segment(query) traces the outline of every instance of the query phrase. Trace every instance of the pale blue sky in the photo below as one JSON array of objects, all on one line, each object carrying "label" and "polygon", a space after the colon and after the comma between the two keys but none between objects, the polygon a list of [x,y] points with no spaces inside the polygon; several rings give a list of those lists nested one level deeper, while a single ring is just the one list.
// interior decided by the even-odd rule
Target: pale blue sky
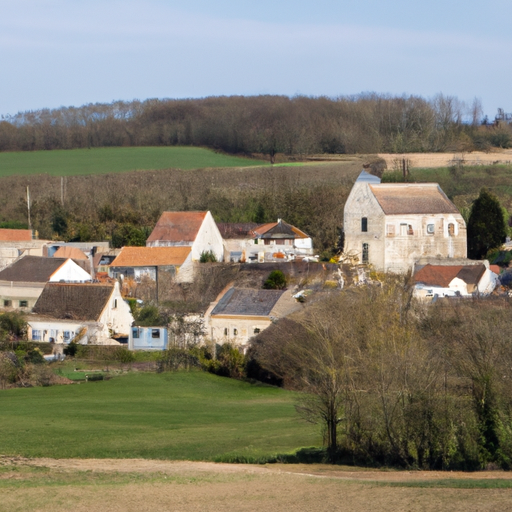
[{"label": "pale blue sky", "polygon": [[485,113],[492,117],[499,106],[512,113],[512,64],[510,60],[512,45],[512,0],[442,0],[419,1],[409,0],[293,0],[191,0],[179,2],[170,0],[0,0],[0,114],[14,114],[19,111],[118,100],[201,97],[215,95],[294,94],[339,96],[371,91],[379,93],[420,95],[429,98],[440,92],[470,102],[476,97],[482,101]]}]

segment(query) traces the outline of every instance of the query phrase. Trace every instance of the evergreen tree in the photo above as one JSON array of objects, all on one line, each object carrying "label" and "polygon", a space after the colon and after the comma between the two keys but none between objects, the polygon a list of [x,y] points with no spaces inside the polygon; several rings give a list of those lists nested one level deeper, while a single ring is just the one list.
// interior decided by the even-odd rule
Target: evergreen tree
[{"label": "evergreen tree", "polygon": [[486,188],[481,189],[479,197],[473,203],[467,226],[468,256],[474,259],[483,259],[490,249],[498,248],[505,241],[506,235],[506,226],[503,212],[498,199],[491,193]]}]

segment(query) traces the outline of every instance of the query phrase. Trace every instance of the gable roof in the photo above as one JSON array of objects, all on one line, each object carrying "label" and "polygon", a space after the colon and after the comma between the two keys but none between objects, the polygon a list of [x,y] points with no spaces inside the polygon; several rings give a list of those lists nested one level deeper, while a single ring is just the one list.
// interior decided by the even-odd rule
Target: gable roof
[{"label": "gable roof", "polygon": [[406,183],[402,184],[378,184],[368,185],[385,214],[389,215],[404,214],[459,214],[459,211],[443,192],[437,183],[429,183],[413,184]]},{"label": "gable roof", "polygon": [[50,277],[68,260],[65,258],[57,258],[34,256],[27,255],[14,262],[8,267],[0,271],[0,281],[27,282],[38,282],[43,283],[49,281]]},{"label": "gable roof", "polygon": [[277,223],[268,223],[260,225],[253,229],[252,232],[253,236],[257,238],[269,239],[286,238],[310,238],[307,234],[295,227],[279,219]]},{"label": "gable roof", "polygon": [[98,321],[114,290],[114,286],[110,284],[98,284],[94,283],[86,284],[52,283],[48,283],[43,290],[32,311],[37,314],[49,316],[58,319],[68,319],[84,321]]},{"label": "gable roof", "polygon": [[88,259],[84,252],[79,249],[75,247],[69,246],[62,246],[54,253],[53,257],[62,258],[70,258],[76,260],[86,260]]},{"label": "gable roof", "polygon": [[189,242],[195,241],[198,232],[208,212],[163,212],[149,237],[146,242],[164,241],[176,243]]},{"label": "gable roof", "polygon": [[456,277],[468,284],[477,285],[486,269],[484,264],[468,265],[435,265],[427,264],[414,274],[414,282],[419,283],[446,288],[452,281]]},{"label": "gable roof", "polygon": [[32,231],[27,229],[28,230],[22,229],[6,229],[2,228],[0,231],[0,241],[10,241],[14,242],[25,241],[32,241]]},{"label": "gable roof", "polygon": [[187,247],[123,247],[119,254],[113,261],[110,266],[113,267],[141,267],[154,266],[181,265],[184,263],[191,251],[191,246]]},{"label": "gable roof", "polygon": [[222,297],[212,311],[211,315],[230,315],[253,316],[269,316],[272,310],[284,292],[283,290],[260,290],[250,289],[230,288]]}]

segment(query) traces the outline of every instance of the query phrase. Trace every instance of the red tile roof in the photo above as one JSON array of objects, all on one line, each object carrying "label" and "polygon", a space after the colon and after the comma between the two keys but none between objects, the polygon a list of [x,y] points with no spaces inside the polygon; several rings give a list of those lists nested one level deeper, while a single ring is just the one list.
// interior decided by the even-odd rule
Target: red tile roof
[{"label": "red tile roof", "polygon": [[428,285],[444,287],[448,287],[450,283],[457,275],[463,267],[462,265],[448,265],[447,266],[426,264],[424,267],[414,274],[414,281],[417,283],[423,283]]},{"label": "red tile roof", "polygon": [[448,198],[436,183],[425,183],[421,184],[386,184],[370,185],[370,188],[386,215],[403,214],[437,214],[446,213],[458,214],[459,212],[455,206]]},{"label": "red tile roof", "polygon": [[191,247],[123,247],[120,253],[110,265],[112,267],[138,267],[175,265],[179,266],[183,264],[191,251]]},{"label": "red tile roof", "polygon": [[423,283],[427,285],[443,287],[448,287],[452,280],[457,277],[468,284],[477,285],[485,271],[485,265],[481,264],[469,265],[435,265],[427,264],[413,275],[415,283]]},{"label": "red tile roof", "polygon": [[32,230],[16,229],[0,229],[0,241],[10,241],[14,242],[23,241],[32,241]]},{"label": "red tile roof", "polygon": [[190,242],[195,241],[198,232],[205,217],[208,212],[163,212],[154,229],[147,240],[147,242],[166,241],[175,243]]}]

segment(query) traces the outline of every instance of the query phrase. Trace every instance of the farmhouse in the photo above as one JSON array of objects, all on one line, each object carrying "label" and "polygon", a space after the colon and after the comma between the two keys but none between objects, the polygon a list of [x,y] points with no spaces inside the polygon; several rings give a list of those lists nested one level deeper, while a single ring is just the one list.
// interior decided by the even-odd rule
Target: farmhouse
[{"label": "farmhouse", "polygon": [[362,171],[352,189],[345,205],[344,214],[345,256],[353,257],[363,264],[370,264],[380,271],[402,273],[411,270],[415,261],[423,257],[454,258],[466,258],[466,226],[464,220],[457,209],[436,183],[424,183],[418,184],[398,183],[381,184],[379,178],[366,172]]},{"label": "farmhouse", "polygon": [[41,294],[47,282],[86,282],[91,281],[91,275],[74,261],[70,259],[56,258],[49,258],[34,256],[24,256],[0,272],[0,306],[7,308],[20,308],[27,311],[32,308]]},{"label": "farmhouse", "polygon": [[146,247],[191,247],[191,261],[199,261],[203,253],[213,253],[217,261],[223,261],[224,256],[223,239],[210,212],[163,212],[156,225],[146,242]]},{"label": "farmhouse", "polygon": [[36,341],[63,343],[68,343],[72,340],[82,344],[117,344],[116,338],[127,341],[131,326],[134,320],[128,304],[122,299],[117,282],[113,285],[93,283],[86,284],[68,283],[48,283],[34,306],[33,313],[27,319],[29,327],[29,339]]},{"label": "farmhouse", "polygon": [[277,290],[269,290],[247,289],[231,287],[221,293],[215,302],[211,304],[205,315],[205,326],[207,335],[218,344],[231,343],[246,350],[249,339],[268,327],[275,321],[302,308],[301,304],[294,299],[289,291]]},{"label": "farmhouse", "polygon": [[301,256],[313,256],[313,243],[311,237],[299,229],[278,218],[277,222],[258,225],[253,223],[241,224],[233,224],[227,223],[218,225],[224,240],[226,261],[263,262],[293,260]]},{"label": "farmhouse", "polygon": [[435,297],[458,296],[489,295],[495,288],[498,282],[498,277],[489,267],[488,260],[483,262],[467,262],[471,264],[435,265],[437,264],[416,265],[413,277],[415,285],[414,293],[417,298],[424,299],[430,299]]}]

